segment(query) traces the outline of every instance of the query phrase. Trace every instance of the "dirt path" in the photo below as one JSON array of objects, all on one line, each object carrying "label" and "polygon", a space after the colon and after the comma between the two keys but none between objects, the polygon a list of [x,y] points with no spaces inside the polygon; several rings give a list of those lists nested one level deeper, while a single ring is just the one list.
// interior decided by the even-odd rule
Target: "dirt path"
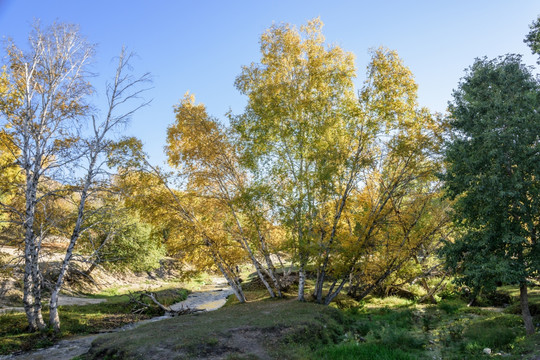
[{"label": "dirt path", "polygon": [[[69,360],[76,356],[84,354],[89,350],[93,341],[97,338],[103,336],[107,336],[107,333],[103,333],[66,339],[59,342],[51,347],[16,355],[0,355],[0,360],[14,359],[19,360]],[[225,304],[227,297],[234,293],[223,280],[214,279],[212,285],[204,286],[201,290],[192,292],[184,301],[171,305],[172,310],[178,310],[182,308],[187,308],[210,311],[217,310]],[[137,327],[146,323],[158,321],[169,318],[167,315],[145,320],[112,330],[108,333],[126,331]],[[98,300],[105,300],[103,299],[88,299],[64,297],[65,301]]]}]

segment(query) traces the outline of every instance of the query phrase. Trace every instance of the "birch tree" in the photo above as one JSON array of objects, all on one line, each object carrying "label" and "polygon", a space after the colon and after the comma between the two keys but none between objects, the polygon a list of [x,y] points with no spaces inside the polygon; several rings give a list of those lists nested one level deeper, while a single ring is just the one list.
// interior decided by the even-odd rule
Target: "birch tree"
[{"label": "birch tree", "polygon": [[[299,281],[298,300],[304,300],[305,268],[308,263],[316,264],[317,274],[314,296],[317,302],[327,304],[338,295],[365,257],[375,255],[367,244],[385,240],[376,237],[389,221],[400,225],[386,232],[394,235],[401,232],[400,240],[393,240],[397,257],[385,264],[383,274],[392,273],[411,257],[410,244],[414,228],[426,214],[422,201],[428,203],[436,196],[434,172],[439,168],[434,153],[440,141],[440,126],[438,119],[417,105],[416,85],[409,69],[405,67],[395,52],[380,48],[373,51],[367,80],[359,95],[355,94],[353,83],[356,73],[352,55],[339,47],[325,45],[320,19],[314,19],[298,30],[288,24],[271,27],[261,38],[261,61],[244,67],[235,85],[249,99],[244,113],[231,119],[244,151],[243,164],[252,170],[256,180],[271,190],[272,206],[293,245],[292,249],[299,267]],[[324,296],[323,288],[327,280],[331,281],[329,291]],[[365,219],[360,214],[369,207],[370,215]],[[419,235],[414,241],[429,240]]]},{"label": "birch tree", "polygon": [[166,173],[161,169],[144,161],[143,167],[137,170],[131,169],[126,171],[122,176],[123,187],[129,192],[128,205],[136,209],[144,221],[162,229],[166,236],[165,240],[170,253],[201,270],[218,270],[225,278],[232,289],[239,302],[245,302],[246,300],[236,268],[245,262],[245,253],[236,241],[232,240],[221,224],[226,223],[227,209],[220,201],[211,198],[205,199],[192,190],[186,188],[186,184],[182,182],[185,178]]},{"label": "birch tree", "polygon": [[114,142],[110,137],[114,132],[127,124],[132,114],[142,107],[148,104],[139,98],[146,89],[150,79],[148,73],[136,78],[131,72],[130,62],[133,56],[123,48],[118,58],[118,63],[113,81],[106,86],[106,94],[108,106],[102,118],[92,115],[91,129],[92,135],[88,138],[82,140],[81,146],[84,156],[81,165],[85,174],[79,181],[76,188],[79,199],[76,218],[70,236],[70,241],[60,269],[60,272],[52,289],[50,303],[50,326],[57,332],[60,328],[60,321],[58,313],[58,296],[63,284],[65,275],[73,256],[73,250],[82,233],[92,224],[84,224],[89,217],[86,213],[88,199],[100,191],[109,181],[110,174],[107,167],[110,153],[119,149],[118,143]]},{"label": "birch tree", "polygon": [[[294,244],[299,271],[298,300],[304,300],[305,268],[318,247],[317,225],[316,221],[321,201],[328,201],[335,195],[334,186],[343,186],[343,195],[348,196],[347,181],[353,182],[357,169],[347,174],[339,169],[350,154],[355,154],[359,165],[365,156],[361,142],[365,128],[353,120],[358,114],[359,108],[355,97],[353,82],[355,72],[353,55],[336,46],[326,46],[321,30],[323,24],[318,18],[297,29],[287,24],[272,27],[261,36],[261,62],[245,66],[236,80],[236,86],[241,93],[248,96],[248,104],[243,114],[232,119],[233,126],[240,136],[244,150],[243,162],[255,173],[255,180],[262,183],[269,178],[276,180],[271,186],[275,209]],[[339,211],[341,207],[338,195],[335,199]],[[340,175],[344,175],[341,183],[336,179]]]},{"label": "birch tree", "polygon": [[2,128],[14,156],[20,169],[22,178],[20,193],[25,203],[22,208],[8,207],[22,227],[24,234],[24,257],[25,261],[23,302],[31,331],[46,328],[41,312],[42,304],[42,276],[39,264],[41,244],[49,229],[55,226],[46,215],[38,220],[39,209],[44,207],[48,200],[77,193],[77,214],[70,227],[69,244],[57,278],[51,289],[50,312],[50,326],[55,330],[59,330],[60,325],[57,305],[58,297],[78,239],[85,228],[84,223],[87,199],[99,189],[99,184],[107,180],[105,162],[107,153],[115,149],[114,143],[109,138],[110,133],[126,123],[130,117],[143,103],[130,108],[125,108],[145,90],[139,86],[149,80],[147,74],[135,79],[130,73],[130,55],[123,50],[120,56],[115,78],[106,91],[108,106],[103,117],[92,114],[92,108],[88,103],[88,96],[94,91],[89,81],[90,74],[87,70],[94,52],[93,46],[80,36],[76,26],[65,24],[55,24],[43,30],[38,23],[30,34],[28,50],[21,50],[12,41],[7,46],[9,91],[2,98],[10,97],[19,99],[16,107],[2,106]]},{"label": "birch tree", "polygon": [[187,94],[175,109],[176,121],[168,128],[167,145],[167,153],[170,165],[187,176],[188,189],[195,192],[203,201],[210,198],[221,204],[228,219],[222,223],[225,229],[244,251],[254,267],[259,278],[271,297],[281,297],[281,285],[268,249],[269,233],[267,223],[261,213],[261,207],[254,204],[246,194],[249,190],[249,175],[241,168],[238,156],[238,150],[231,133],[206,113],[204,105],[195,103],[194,96]]},{"label": "birch tree", "polygon": [[86,114],[87,106],[84,98],[92,91],[87,79],[87,67],[94,51],[93,46],[80,36],[75,26],[63,24],[56,24],[44,30],[36,24],[30,35],[28,50],[21,50],[12,42],[8,42],[7,51],[10,84],[12,94],[21,100],[19,106],[11,109],[2,107],[2,125],[11,142],[10,147],[16,149],[18,162],[22,172],[25,202],[24,209],[19,210],[13,209],[24,229],[24,295],[23,300],[30,330],[44,329],[45,325],[42,316],[41,290],[42,278],[39,267],[39,256],[42,239],[34,232],[36,208],[46,195],[38,193],[38,187],[44,177],[53,177],[63,170],[61,168],[78,156],[70,150],[79,137],[80,119]]}]

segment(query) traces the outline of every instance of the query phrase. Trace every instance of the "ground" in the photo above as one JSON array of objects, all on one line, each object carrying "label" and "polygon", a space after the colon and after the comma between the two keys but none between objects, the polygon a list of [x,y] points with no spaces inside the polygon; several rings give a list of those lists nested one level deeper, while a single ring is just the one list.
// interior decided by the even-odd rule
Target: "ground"
[{"label": "ground", "polygon": [[[493,357],[502,357],[510,359],[540,359],[540,334],[525,338],[517,299],[519,292],[517,288],[508,286],[499,289],[501,298],[507,303],[495,303],[489,299],[480,301],[477,307],[466,307],[466,301],[455,291],[440,295],[438,305],[427,305],[396,297],[370,297],[358,302],[342,294],[330,307],[296,301],[294,284],[284,299],[269,299],[263,287],[247,278],[243,285],[249,302],[241,305],[231,295],[225,307],[214,312],[193,314],[145,324],[119,333],[100,334],[134,322],[158,316],[159,312],[134,314],[126,293],[138,290],[150,290],[156,292],[163,304],[170,305],[186,297],[187,291],[215,290],[205,285],[213,280],[207,277],[193,278],[188,284],[157,277],[152,274],[98,274],[104,283],[100,289],[93,289],[91,284],[85,299],[63,295],[63,299],[78,303],[61,305],[62,333],[27,333],[24,313],[0,314],[0,355],[52,346],[62,346],[67,351],[60,358],[65,359],[86,352],[77,359],[164,359],[326,359],[330,360],[349,359],[391,360],[414,359],[485,359]],[[530,301],[536,324],[540,322],[540,287],[531,287]],[[18,355],[17,359],[57,359],[57,355],[51,356],[50,349]],[[222,305],[224,292],[209,293],[217,306]],[[13,283],[4,282],[9,290],[18,285],[15,279],[7,279]],[[201,299],[193,295],[189,306],[195,306]],[[81,290],[74,286],[69,289],[72,295]],[[69,337],[85,335],[74,340]]]},{"label": "ground", "polygon": [[[148,324],[127,333],[113,335],[96,340],[84,359],[159,359],[163,358],[186,359],[324,359],[332,360],[347,359],[391,360],[416,359],[485,359],[493,357],[503,357],[507,359],[537,359],[540,355],[540,334],[526,339],[519,315],[503,312],[501,308],[467,307],[464,301],[457,299],[446,299],[435,305],[416,304],[412,301],[392,297],[383,299],[371,298],[368,302],[361,304],[345,299],[339,302],[342,309],[297,301],[293,299],[279,300],[262,299],[238,305],[233,299],[229,305],[215,312],[180,317],[156,323]],[[483,350],[490,348],[491,354],[487,355]]]}]

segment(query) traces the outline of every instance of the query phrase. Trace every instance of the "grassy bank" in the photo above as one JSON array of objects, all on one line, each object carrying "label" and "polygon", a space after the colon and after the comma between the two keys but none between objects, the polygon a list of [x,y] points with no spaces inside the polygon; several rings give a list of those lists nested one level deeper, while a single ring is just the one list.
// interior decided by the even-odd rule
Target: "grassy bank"
[{"label": "grassy bank", "polygon": [[[489,303],[490,299],[479,299],[480,307],[467,307],[465,301],[455,294],[449,294],[436,305],[417,304],[413,301],[395,297],[380,298],[369,297],[360,303],[342,295],[329,307],[294,301],[294,287],[287,295],[289,299],[269,300],[265,291],[247,281],[245,287],[249,303],[239,304],[232,295],[225,307],[215,312],[187,315],[145,325],[130,331],[108,335],[96,340],[90,352],[81,358],[88,359],[230,359],[329,359],[485,359],[498,356],[510,359],[535,359],[540,356],[540,334],[525,338],[515,287],[507,287],[499,290],[509,295],[511,304],[504,309]],[[92,305],[61,307],[62,333],[58,335],[49,332],[29,334],[25,333],[26,322],[24,314],[11,314],[0,316],[0,351],[4,354],[9,352],[47,346],[62,338],[72,335],[81,335],[119,327],[127,323],[147,318],[158,314],[133,315],[123,288],[113,288],[94,296],[106,299],[105,303]],[[168,304],[184,299],[187,292],[172,285],[167,288],[155,289],[161,302]],[[530,289],[531,308],[535,316],[535,324],[540,322],[540,286]],[[194,289],[205,284],[205,279],[192,283]],[[489,347],[491,354],[483,353]]]},{"label": "grassy bank", "polygon": [[[159,310],[150,310],[141,314],[133,314],[126,290],[117,289],[113,291],[109,290],[104,293],[91,296],[95,298],[102,298],[106,301],[102,303],[80,306],[60,306],[61,333],[57,334],[51,331],[31,333],[26,332],[27,324],[25,313],[9,313],[0,315],[0,354],[6,354],[14,352],[30,350],[49,346],[61,339],[71,336],[89,334],[112,329],[131,323],[159,315]],[[185,299],[189,291],[177,287],[177,283],[153,290],[162,304],[168,305]],[[44,319],[48,319],[48,310],[46,307],[43,313]]]},{"label": "grassy bank", "polygon": [[[185,359],[326,359],[330,360],[349,359],[479,359],[501,356],[510,359],[536,359],[540,354],[540,334],[530,338],[525,338],[521,318],[518,314],[501,312],[501,309],[467,307],[465,302],[456,298],[443,300],[438,305],[418,305],[411,301],[393,297],[382,299],[373,298],[361,304],[345,298],[338,302],[342,309],[326,307],[311,303],[301,303],[294,300],[268,300],[257,291],[248,293],[253,300],[246,304],[237,304],[233,300],[224,308],[215,312],[184,316],[146,325],[126,333],[114,334],[97,340],[84,359],[160,359],[164,358]],[[487,347],[491,350],[491,356],[483,352]],[[536,316],[535,321],[540,322],[540,317]]]}]

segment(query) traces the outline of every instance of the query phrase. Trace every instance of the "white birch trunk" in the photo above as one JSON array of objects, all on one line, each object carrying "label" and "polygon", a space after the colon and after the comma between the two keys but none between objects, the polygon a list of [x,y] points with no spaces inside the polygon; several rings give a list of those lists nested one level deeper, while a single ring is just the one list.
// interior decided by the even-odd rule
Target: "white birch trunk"
[{"label": "white birch trunk", "polygon": [[305,301],[305,295],[304,297],[305,287],[306,275],[305,271],[304,264],[301,264],[299,271],[299,280],[298,295],[297,300],[300,301]]}]

